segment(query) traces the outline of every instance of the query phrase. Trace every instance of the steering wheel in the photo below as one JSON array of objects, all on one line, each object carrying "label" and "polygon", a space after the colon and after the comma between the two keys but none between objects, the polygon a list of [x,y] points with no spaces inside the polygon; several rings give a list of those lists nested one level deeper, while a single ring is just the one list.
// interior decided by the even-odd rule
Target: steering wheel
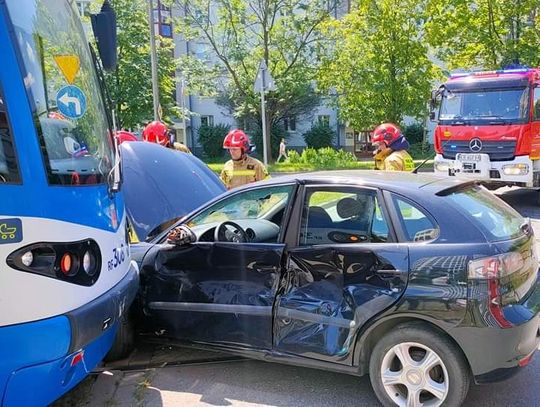
[{"label": "steering wheel", "polygon": [[225,221],[215,228],[214,241],[230,242],[239,243],[244,243],[248,241],[247,233],[237,223],[230,221]]}]

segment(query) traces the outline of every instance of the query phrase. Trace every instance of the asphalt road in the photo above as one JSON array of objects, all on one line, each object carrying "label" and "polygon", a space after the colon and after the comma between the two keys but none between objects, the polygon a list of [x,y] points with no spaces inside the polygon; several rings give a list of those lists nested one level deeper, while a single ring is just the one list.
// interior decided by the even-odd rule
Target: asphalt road
[{"label": "asphalt road", "polygon": [[[156,368],[129,372],[111,371],[88,380],[55,405],[124,406],[279,406],[320,407],[339,406],[374,406],[378,404],[367,377],[360,378],[305,368],[300,368],[254,361],[237,360],[219,363]],[[465,406],[540,406],[540,352],[531,363],[512,379],[502,383],[471,387]],[[538,238],[540,240],[540,207],[536,204],[539,191],[502,189],[496,192],[524,215],[531,218]],[[199,360],[213,355],[208,353],[174,349],[157,350],[153,348],[140,351],[133,365],[148,363],[155,366],[170,358]]]}]

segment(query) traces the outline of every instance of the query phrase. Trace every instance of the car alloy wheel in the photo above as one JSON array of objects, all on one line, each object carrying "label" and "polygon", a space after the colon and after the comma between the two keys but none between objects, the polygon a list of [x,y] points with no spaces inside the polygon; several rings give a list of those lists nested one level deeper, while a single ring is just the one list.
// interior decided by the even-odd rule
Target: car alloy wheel
[{"label": "car alloy wheel", "polygon": [[370,379],[374,390],[381,404],[386,407],[395,406],[434,406],[457,407],[461,406],[466,397],[469,387],[471,376],[471,371],[464,354],[457,344],[444,332],[421,321],[409,321],[390,327],[383,335],[379,333],[371,339],[375,340],[374,347],[370,352],[369,369]]},{"label": "car alloy wheel", "polygon": [[439,406],[445,401],[449,390],[449,377],[448,372],[443,362],[436,352],[422,344],[414,342],[406,342],[397,344],[387,351],[383,358],[380,373],[383,386],[388,396],[399,406],[407,407],[426,406]]}]

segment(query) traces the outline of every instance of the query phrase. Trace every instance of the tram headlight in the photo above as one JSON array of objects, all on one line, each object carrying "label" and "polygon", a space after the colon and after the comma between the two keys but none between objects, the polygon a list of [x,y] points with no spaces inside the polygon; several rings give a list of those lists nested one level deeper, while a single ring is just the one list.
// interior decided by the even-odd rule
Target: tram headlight
[{"label": "tram headlight", "polygon": [[94,255],[89,251],[86,251],[83,257],[83,268],[84,272],[90,276],[94,275],[96,271],[96,263]]},{"label": "tram headlight", "polygon": [[30,267],[32,265],[34,258],[32,251],[26,251],[21,257],[21,261],[26,267]]}]

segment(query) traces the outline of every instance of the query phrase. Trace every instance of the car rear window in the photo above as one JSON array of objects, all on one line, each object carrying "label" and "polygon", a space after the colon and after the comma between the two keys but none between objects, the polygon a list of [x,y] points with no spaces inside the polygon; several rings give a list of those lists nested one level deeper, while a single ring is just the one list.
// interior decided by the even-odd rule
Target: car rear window
[{"label": "car rear window", "polygon": [[491,193],[481,186],[475,186],[462,190],[458,191],[446,197],[456,204],[477,224],[479,224],[482,230],[487,233],[492,240],[502,240],[511,239],[516,237],[523,233],[521,227],[524,222],[523,217],[516,211],[502,200]]}]

